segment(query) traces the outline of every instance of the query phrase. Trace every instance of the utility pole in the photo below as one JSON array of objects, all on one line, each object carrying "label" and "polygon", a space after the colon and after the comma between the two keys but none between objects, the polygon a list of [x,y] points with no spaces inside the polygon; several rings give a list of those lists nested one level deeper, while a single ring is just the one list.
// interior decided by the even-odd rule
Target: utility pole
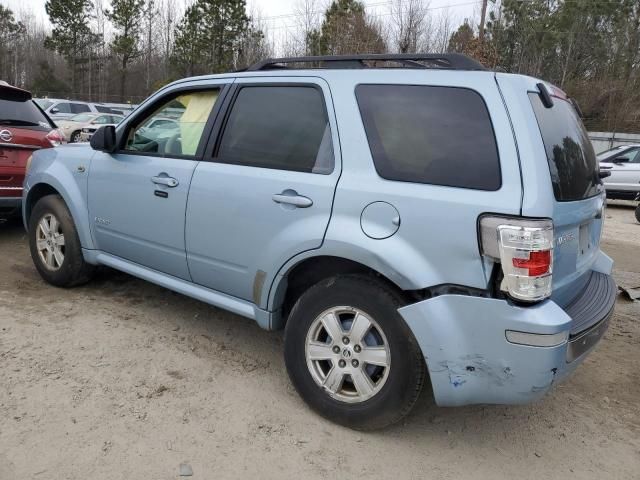
[{"label": "utility pole", "polygon": [[486,15],[488,0],[483,0],[482,7],[480,24],[479,29],[479,40],[481,44],[483,43],[484,39],[484,35],[485,25]]}]

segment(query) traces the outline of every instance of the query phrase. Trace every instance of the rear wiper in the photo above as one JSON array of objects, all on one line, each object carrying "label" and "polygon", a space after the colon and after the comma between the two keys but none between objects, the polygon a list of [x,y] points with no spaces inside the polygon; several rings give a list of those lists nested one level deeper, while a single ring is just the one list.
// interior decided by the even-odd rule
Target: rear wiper
[{"label": "rear wiper", "polygon": [[39,124],[37,123],[22,120],[12,119],[2,119],[1,121],[0,119],[0,124],[4,125],[21,126],[39,126]]}]

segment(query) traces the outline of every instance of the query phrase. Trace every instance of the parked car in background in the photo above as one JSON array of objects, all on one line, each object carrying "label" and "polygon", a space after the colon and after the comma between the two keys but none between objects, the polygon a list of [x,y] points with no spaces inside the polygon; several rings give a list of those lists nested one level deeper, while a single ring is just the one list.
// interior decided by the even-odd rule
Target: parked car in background
[{"label": "parked car in background", "polygon": [[104,103],[103,105],[109,108],[114,112],[125,116],[129,115],[138,105],[133,104],[111,103]]},{"label": "parked car in background", "polygon": [[111,108],[101,104],[78,101],[59,99],[39,98],[35,100],[48,116],[55,121],[64,119],[68,119],[80,113],[116,113]]},{"label": "parked car in background", "polygon": [[[266,60],[240,72],[178,80],[155,93],[117,127],[100,127],[88,145],[68,146],[35,154],[25,184],[23,211],[33,261],[41,276],[54,286],[69,287],[89,281],[96,265],[112,267],[257,321],[264,329],[284,329],[284,359],[292,384],[313,409],[336,422],[358,429],[378,428],[400,420],[412,409],[427,378],[437,405],[520,404],[535,401],[574,371],[605,335],[618,291],[611,275],[613,261],[599,249],[605,197],[595,153],[575,107],[560,89],[532,77],[490,71],[462,54],[410,54],[313,57]],[[177,127],[161,136],[150,135],[152,120],[167,117],[168,108],[177,112]]]},{"label": "parked car in background", "polygon": [[600,164],[600,170],[604,172],[609,172],[611,175],[603,179],[606,190],[607,198],[614,199],[633,200],[640,192],[640,144],[629,144],[631,145],[618,146],[604,152],[599,153],[597,157]]},{"label": "parked car in background", "polygon": [[121,115],[90,113],[84,113],[73,116],[66,120],[58,120],[57,124],[66,141],[70,143],[75,143],[81,141],[87,141],[90,136],[82,138],[83,129],[93,132],[100,126],[107,125],[116,125],[125,117]]},{"label": "parked car in background", "polygon": [[63,140],[61,135],[52,122],[33,101],[30,92],[11,86],[5,82],[0,82],[0,217],[7,217],[19,212],[21,203],[24,176],[31,154],[35,151],[59,145]]},{"label": "parked car in background", "polygon": [[[111,125],[116,126],[125,118],[120,115],[106,115],[107,119],[107,123],[102,123],[102,121],[96,121],[88,124],[84,126],[81,130],[79,141],[82,142],[88,142],[97,129],[105,125]],[[100,118],[95,120],[101,120]]]}]

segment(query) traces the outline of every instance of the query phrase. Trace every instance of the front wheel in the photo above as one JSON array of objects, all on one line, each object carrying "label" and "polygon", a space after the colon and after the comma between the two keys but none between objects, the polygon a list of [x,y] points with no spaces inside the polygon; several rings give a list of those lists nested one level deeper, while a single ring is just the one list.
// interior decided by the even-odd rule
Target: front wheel
[{"label": "front wheel", "polygon": [[403,303],[399,294],[377,279],[358,275],[344,275],[325,280],[307,290],[296,302],[289,317],[285,333],[285,362],[292,382],[305,401],[317,412],[335,422],[352,428],[365,430],[385,427],[400,420],[410,411],[419,396],[425,376],[425,364],[416,340],[397,310]]},{"label": "front wheel", "polygon": [[74,131],[76,132],[73,132],[70,138],[70,143],[76,143],[80,142],[81,138],[81,133],[78,131]]},{"label": "front wheel", "polygon": [[40,199],[35,205],[32,211],[29,222],[29,242],[32,259],[40,275],[50,284],[61,287],[69,287],[85,283],[90,279],[94,270],[93,266],[85,262],[82,253],[81,246],[74,222],[66,205],[59,195],[49,195]]}]

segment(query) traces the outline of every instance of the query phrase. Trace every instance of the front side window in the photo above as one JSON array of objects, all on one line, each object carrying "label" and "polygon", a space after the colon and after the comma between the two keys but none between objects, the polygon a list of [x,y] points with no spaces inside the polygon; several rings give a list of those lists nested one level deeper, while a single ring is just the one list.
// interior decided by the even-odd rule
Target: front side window
[{"label": "front side window", "polygon": [[329,123],[321,90],[311,86],[247,86],[240,88],[228,118],[218,151],[217,160],[221,162],[256,167],[325,174],[332,173],[334,166],[334,158]]},{"label": "front side window", "polygon": [[54,110],[57,110],[56,114],[57,113],[74,113],[76,112],[72,112],[70,104],[66,102],[62,102],[55,105],[52,109],[52,114]]},{"label": "front side window", "polygon": [[[195,156],[199,145],[202,140],[204,129],[220,93],[219,88],[201,91],[185,92],[173,96],[168,100],[162,103],[133,127],[129,130],[124,150],[134,152],[144,152],[164,155]],[[157,125],[160,119],[167,128],[162,128]]]},{"label": "front side window", "polygon": [[356,97],[376,170],[381,177],[391,180],[493,191],[501,187],[500,165],[494,132],[487,108],[481,96],[475,91],[463,88],[431,86],[395,85],[361,85],[356,88]]}]

